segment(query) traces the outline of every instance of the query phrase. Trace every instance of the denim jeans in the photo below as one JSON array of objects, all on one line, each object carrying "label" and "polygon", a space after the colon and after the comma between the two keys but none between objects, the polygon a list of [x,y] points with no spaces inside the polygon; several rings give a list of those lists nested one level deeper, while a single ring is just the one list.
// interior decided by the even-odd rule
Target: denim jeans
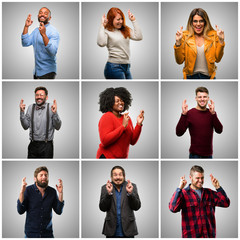
[{"label": "denim jeans", "polygon": [[188,75],[187,78],[188,79],[210,79],[210,76],[205,75],[201,73],[196,73],[192,75]]},{"label": "denim jeans", "polygon": [[104,73],[105,78],[108,79],[132,79],[132,77],[130,71],[130,64],[120,64],[107,62],[105,66]]},{"label": "denim jeans", "polygon": [[201,158],[212,159],[212,156],[202,156],[195,154],[190,153],[189,158],[191,159],[196,158],[194,159],[198,158]]}]

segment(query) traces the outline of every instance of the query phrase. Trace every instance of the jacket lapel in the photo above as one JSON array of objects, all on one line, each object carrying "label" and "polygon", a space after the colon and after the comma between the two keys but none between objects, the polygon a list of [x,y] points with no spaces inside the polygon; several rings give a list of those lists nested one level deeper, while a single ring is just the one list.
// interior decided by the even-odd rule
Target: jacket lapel
[{"label": "jacket lapel", "polygon": [[125,199],[126,193],[127,195],[126,188],[127,182],[125,181],[123,184],[122,192],[121,197],[121,209],[122,207]]},{"label": "jacket lapel", "polygon": [[195,41],[195,37],[193,36],[189,38],[186,43],[187,43],[187,44],[193,51],[197,56],[197,49]]}]

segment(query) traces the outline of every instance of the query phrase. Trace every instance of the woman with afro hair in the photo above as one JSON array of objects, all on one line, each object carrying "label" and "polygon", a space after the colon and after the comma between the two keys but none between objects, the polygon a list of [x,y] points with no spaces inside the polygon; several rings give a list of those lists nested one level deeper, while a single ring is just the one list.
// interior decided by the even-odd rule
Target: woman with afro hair
[{"label": "woman with afro hair", "polygon": [[144,119],[144,112],[145,111],[141,110],[137,118],[137,123],[134,129],[131,119],[127,113],[122,114],[122,112],[128,110],[131,105],[132,99],[131,95],[127,89],[123,87],[116,88],[108,88],[99,94],[99,98],[100,110],[103,114],[100,120],[98,125],[100,138],[100,143],[96,158],[128,158],[129,148],[130,144],[133,145],[137,142],[141,132],[142,127],[142,123]]}]

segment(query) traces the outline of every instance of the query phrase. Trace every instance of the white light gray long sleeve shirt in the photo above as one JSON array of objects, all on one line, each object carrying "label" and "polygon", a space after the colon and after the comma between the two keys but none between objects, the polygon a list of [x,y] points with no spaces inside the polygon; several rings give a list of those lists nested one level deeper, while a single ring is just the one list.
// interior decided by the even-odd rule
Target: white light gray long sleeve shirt
[{"label": "white light gray long sleeve shirt", "polygon": [[[34,131],[33,138],[34,136],[34,141],[45,141],[46,137],[47,117],[47,103],[44,103],[46,104],[42,105],[46,107],[44,109],[34,110]],[[48,137],[48,141],[52,141],[54,137],[54,129],[59,130],[61,126],[61,121],[57,113],[54,114],[51,109],[51,105],[49,103],[49,120]],[[20,119],[22,127],[26,130],[30,127],[29,136],[30,140],[32,140],[32,125],[31,121],[32,111],[33,104],[28,107],[26,114],[24,112],[20,111]],[[35,105],[35,109],[36,107],[38,105]]]}]

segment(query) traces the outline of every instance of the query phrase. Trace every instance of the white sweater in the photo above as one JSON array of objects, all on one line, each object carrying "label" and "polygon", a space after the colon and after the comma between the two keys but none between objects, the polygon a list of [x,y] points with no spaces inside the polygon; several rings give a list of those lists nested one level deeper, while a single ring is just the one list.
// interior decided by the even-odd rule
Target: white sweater
[{"label": "white sweater", "polygon": [[[97,44],[101,47],[107,46],[109,53],[108,62],[122,64],[129,64],[130,62],[129,58],[130,56],[129,42],[129,38],[125,39],[123,35],[120,30],[116,29],[112,31],[106,30],[102,24],[101,25],[99,29],[97,40]],[[139,27],[139,26],[136,21],[132,21],[133,27],[133,31],[131,28],[130,35],[130,39],[138,41],[138,40],[142,40],[142,33]]]}]

